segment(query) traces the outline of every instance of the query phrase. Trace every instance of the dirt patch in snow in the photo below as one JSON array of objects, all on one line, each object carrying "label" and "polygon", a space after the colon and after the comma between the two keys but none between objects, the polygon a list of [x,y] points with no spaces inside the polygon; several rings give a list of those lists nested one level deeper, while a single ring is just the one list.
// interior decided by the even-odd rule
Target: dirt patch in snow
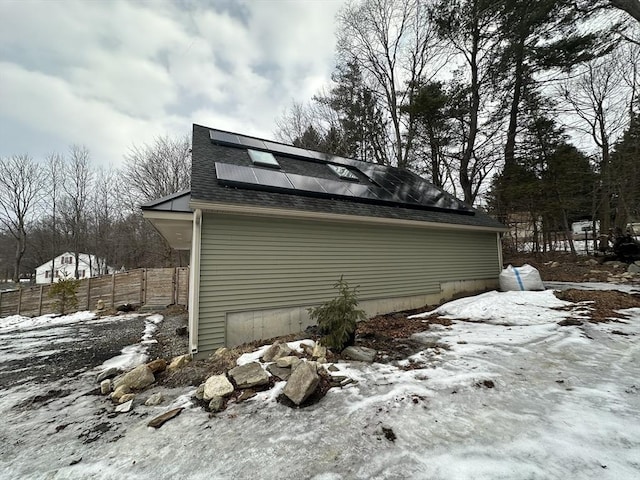
[{"label": "dirt patch in snow", "polygon": [[[436,306],[426,306],[421,309],[400,312],[384,315],[380,315],[359,323],[356,332],[356,344],[379,351],[376,360],[383,363],[401,360],[427,348],[441,349],[447,347],[436,343],[429,345],[409,338],[414,334],[429,330],[431,324],[437,324],[447,326],[452,324],[452,320],[435,316],[417,319],[408,319],[409,316],[436,308]],[[423,368],[422,365],[409,363],[405,369]]]},{"label": "dirt patch in snow", "polygon": [[451,325],[452,321],[448,319],[433,317],[422,319],[408,319],[408,316],[433,308],[428,306],[423,309],[394,313],[386,315],[380,315],[358,324],[357,333],[360,337],[369,338],[388,338],[392,339],[407,338],[416,333],[422,332],[428,329],[430,324],[435,323],[447,326]]},{"label": "dirt patch in snow", "polygon": [[552,252],[537,254],[515,254],[504,257],[504,266],[511,264],[515,266],[520,266],[526,263],[535,267],[539,271],[543,281],[581,282],[590,281],[606,282],[613,275],[622,273],[626,271],[625,265],[606,263],[604,257],[593,257],[577,256],[565,253]]},{"label": "dirt patch in snow", "polygon": [[[627,318],[624,314],[617,312],[619,310],[631,308],[640,308],[640,295],[626,293],[614,290],[606,291],[595,291],[572,289],[561,291],[555,291],[554,294],[559,299],[583,305],[588,311],[588,320],[594,323],[607,321],[617,318]],[[574,309],[576,306],[571,306],[567,309]]]}]

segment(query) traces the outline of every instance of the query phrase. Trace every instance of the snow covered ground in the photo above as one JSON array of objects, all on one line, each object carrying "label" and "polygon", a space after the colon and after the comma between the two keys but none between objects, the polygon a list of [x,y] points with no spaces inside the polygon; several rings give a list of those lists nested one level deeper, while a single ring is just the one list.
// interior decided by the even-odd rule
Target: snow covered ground
[{"label": "snow covered ground", "polygon": [[[189,402],[194,388],[162,390],[169,400],[156,408],[139,405],[129,414],[113,415],[113,406],[103,397],[87,394],[95,387],[94,372],[46,385],[27,383],[0,391],[0,412],[4,423],[0,433],[0,478],[75,479],[303,479],[326,480],[371,479],[640,479],[640,309],[626,311],[629,318],[610,323],[563,327],[556,323],[564,318],[588,315],[583,305],[573,312],[549,290],[541,292],[492,292],[451,302],[440,307],[437,314],[455,319],[450,327],[435,325],[415,337],[425,342],[425,349],[398,365],[339,363],[340,373],[358,381],[342,389],[333,388],[318,404],[295,411],[275,402],[283,383],[243,403],[234,405],[213,418]],[[175,406],[187,406],[183,413],[157,430],[145,426],[151,418]],[[36,396],[55,389],[72,392],[42,401]],[[12,333],[28,348],[30,330]],[[152,339],[151,327],[144,333],[146,342]],[[0,349],[0,367],[6,354]],[[447,348],[426,348],[436,343]]]}]

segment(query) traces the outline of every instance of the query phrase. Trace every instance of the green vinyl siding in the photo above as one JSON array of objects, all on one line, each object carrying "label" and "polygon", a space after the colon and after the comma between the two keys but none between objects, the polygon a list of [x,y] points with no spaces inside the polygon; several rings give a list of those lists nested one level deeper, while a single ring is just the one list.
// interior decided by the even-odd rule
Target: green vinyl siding
[{"label": "green vinyl siding", "polygon": [[440,291],[440,283],[459,280],[496,279],[499,271],[496,233],[472,231],[341,223],[228,215],[204,214],[202,225],[198,342],[200,351],[207,351],[225,344],[225,315],[230,312],[250,311],[318,304],[335,296],[333,286],[342,274],[351,286],[359,286],[358,293],[361,300],[377,299],[436,293]]}]

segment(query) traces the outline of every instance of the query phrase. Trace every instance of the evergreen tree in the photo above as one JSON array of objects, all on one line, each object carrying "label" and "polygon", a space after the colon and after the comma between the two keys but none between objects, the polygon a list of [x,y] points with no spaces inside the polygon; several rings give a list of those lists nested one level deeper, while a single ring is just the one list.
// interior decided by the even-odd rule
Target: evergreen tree
[{"label": "evergreen tree", "polygon": [[[595,174],[587,156],[568,143],[568,139],[563,128],[559,127],[554,119],[543,112],[550,107],[549,101],[530,91],[524,102],[524,124],[514,163],[511,167],[508,176],[505,171],[496,178],[492,192],[491,205],[494,210],[501,213],[503,221],[508,223],[514,218],[520,220],[526,216],[534,227],[534,250],[538,251],[540,247],[538,243],[540,233],[550,241],[550,232],[562,231],[569,242],[571,250],[575,254],[575,249],[571,239],[571,222],[575,220],[593,215],[591,206],[595,181]],[[542,232],[536,230],[542,219]],[[549,241],[544,243],[543,248],[553,244]]]},{"label": "evergreen tree", "polygon": [[354,61],[349,61],[345,64],[338,66],[332,78],[335,85],[326,96],[314,96],[315,101],[329,107],[337,114],[339,129],[334,126],[328,130],[325,136],[325,144],[333,150],[329,152],[360,160],[379,163],[386,163],[386,150],[384,142],[384,126],[381,112],[377,105],[374,93],[364,83],[360,67]]},{"label": "evergreen tree", "polygon": [[305,130],[301,136],[294,139],[292,143],[296,147],[320,151],[324,152],[324,141],[323,137],[317,130],[313,125],[309,125]]},{"label": "evergreen tree", "polygon": [[426,82],[417,89],[417,93],[413,98],[411,104],[404,106],[403,111],[412,115],[416,118],[416,128],[415,153],[425,165],[424,170],[417,166],[414,159],[414,168],[420,173],[426,173],[433,184],[439,187],[443,187],[447,175],[445,171],[449,166],[446,158],[445,149],[450,144],[451,124],[451,112],[450,105],[451,99],[444,89],[444,84],[440,82]]},{"label": "evergreen tree", "polygon": [[526,97],[537,90],[539,76],[548,70],[565,71],[569,70],[575,65],[588,60],[605,51],[600,39],[605,37],[596,32],[582,33],[573,3],[566,0],[541,0],[534,2],[527,0],[506,0],[500,3],[498,34],[503,38],[503,44],[493,67],[494,79],[503,85],[503,91],[508,91],[512,94],[504,100],[504,106],[508,116],[508,123],[504,153],[504,169],[503,176],[508,182],[516,163],[518,133],[521,123],[520,119]]},{"label": "evergreen tree", "polygon": [[640,220],[640,114],[635,114],[631,119],[629,127],[625,131],[621,139],[615,146],[611,157],[612,187],[612,192],[614,196],[614,226],[624,230],[628,222]]}]

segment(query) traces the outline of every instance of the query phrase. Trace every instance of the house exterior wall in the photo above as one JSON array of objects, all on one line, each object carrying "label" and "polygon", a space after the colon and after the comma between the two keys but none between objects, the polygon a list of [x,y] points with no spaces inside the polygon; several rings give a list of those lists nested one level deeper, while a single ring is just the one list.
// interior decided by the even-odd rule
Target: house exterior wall
[{"label": "house exterior wall", "polygon": [[[36,284],[47,284],[57,282],[64,278],[74,278],[75,272],[75,254],[70,252],[65,252],[55,258],[53,282],[51,276],[51,261],[48,262],[36,268]],[[79,254],[78,263],[78,270],[80,275],[80,279],[91,277],[114,270],[112,268],[106,267],[104,259],[98,259],[95,255]]]},{"label": "house exterior wall", "polygon": [[361,306],[370,314],[385,313],[404,308],[415,308],[449,297],[459,291],[477,291],[496,287],[500,266],[497,233],[470,230],[388,226],[205,213],[202,220],[198,322],[198,352],[203,353],[224,345],[228,346],[254,339],[267,338],[304,329],[310,323],[305,309],[335,297],[334,283],[342,276],[353,286],[357,286]]}]

